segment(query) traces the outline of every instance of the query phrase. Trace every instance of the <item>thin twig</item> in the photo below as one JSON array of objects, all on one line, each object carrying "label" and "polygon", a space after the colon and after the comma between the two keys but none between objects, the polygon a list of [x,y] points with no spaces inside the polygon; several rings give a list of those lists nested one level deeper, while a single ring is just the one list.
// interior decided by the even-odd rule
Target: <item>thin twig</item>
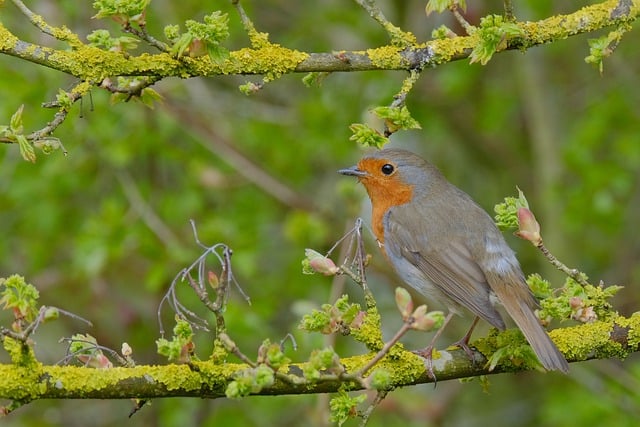
[{"label": "thin twig", "polygon": [[463,12],[458,3],[455,3],[449,7],[450,10],[458,22],[468,35],[470,35],[475,31],[475,27],[468,22],[463,16]]},{"label": "thin twig", "polygon": [[577,269],[572,269],[568,267],[554,256],[554,255],[550,253],[541,240],[536,246],[543,254],[553,266],[567,275],[583,286],[587,286],[590,285],[588,281],[585,280],[585,275]]},{"label": "thin twig", "polygon": [[75,45],[80,45],[82,44],[77,35],[65,28],[61,29],[53,27],[46,23],[43,18],[32,11],[20,0],[12,0],[15,6],[29,19],[31,23],[44,33],[57,39]]},{"label": "thin twig", "polygon": [[504,7],[504,13],[505,21],[510,22],[514,22],[515,20],[514,10],[513,5],[511,0],[505,0],[503,1]]},{"label": "thin twig", "polygon": [[360,426],[366,426],[371,415],[376,407],[382,402],[389,392],[389,390],[381,390],[377,392],[375,397],[369,406],[366,410],[362,412],[361,416],[362,420],[361,421]]},{"label": "thin twig", "polygon": [[140,24],[139,29],[132,27],[130,22],[128,20],[123,26],[123,30],[124,32],[132,34],[148,43],[149,45],[154,47],[162,52],[169,52],[170,50],[169,45],[157,39],[152,36],[147,32],[145,24]]},{"label": "thin twig", "polygon": [[404,334],[411,329],[411,324],[407,320],[402,326],[390,340],[384,344],[384,346],[378,352],[367,364],[357,371],[354,375],[359,377],[363,376],[375,365],[383,358],[388,354],[390,350],[399,340]]},{"label": "thin twig", "polygon": [[374,0],[354,0],[357,4],[363,8],[371,17],[373,19],[385,29],[389,36],[393,45],[400,46],[406,46],[417,43],[414,35],[409,32],[405,32],[400,28],[392,24],[384,15],[380,9],[376,4]]}]

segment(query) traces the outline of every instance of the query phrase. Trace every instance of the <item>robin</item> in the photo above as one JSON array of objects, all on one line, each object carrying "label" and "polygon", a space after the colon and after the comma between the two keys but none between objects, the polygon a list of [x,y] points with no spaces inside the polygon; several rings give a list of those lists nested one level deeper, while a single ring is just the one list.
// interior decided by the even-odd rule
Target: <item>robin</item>
[{"label": "robin", "polygon": [[372,228],[381,249],[401,279],[418,292],[443,304],[448,310],[443,326],[437,331],[429,346],[420,352],[428,361],[432,377],[431,358],[434,343],[453,316],[463,314],[463,308],[472,312],[476,317],[468,333],[456,344],[472,356],[468,343],[473,329],[480,317],[502,331],[506,326],[494,303],[499,302],[521,330],[543,366],[548,370],[569,371],[568,363],[541,326],[534,312],[538,305],[526,282],[518,261],[490,216],[465,193],[447,181],[437,168],[412,152],[399,149],[384,149],[362,158],[356,166],[338,171],[344,175],[355,176],[365,187],[372,204]]}]

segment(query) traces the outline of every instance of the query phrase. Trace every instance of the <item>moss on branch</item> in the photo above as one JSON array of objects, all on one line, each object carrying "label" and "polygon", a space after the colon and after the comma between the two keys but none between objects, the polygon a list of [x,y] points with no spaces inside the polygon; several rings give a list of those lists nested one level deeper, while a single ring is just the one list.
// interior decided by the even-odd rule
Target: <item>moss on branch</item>
[{"label": "moss on branch", "polygon": [[[0,24],[0,53],[14,56],[70,74],[80,79],[99,83],[106,77],[120,76],[189,77],[234,74],[261,74],[273,79],[285,74],[295,72],[313,72],[422,69],[469,57],[474,47],[481,42],[477,33],[465,36],[433,40],[403,48],[392,45],[361,51],[329,53],[306,53],[269,43],[258,48],[246,48],[231,52],[228,59],[217,64],[206,57],[176,59],[166,53],[150,54],[146,53],[136,56],[128,56],[79,43],[74,43],[71,50],[58,50],[21,41]],[[610,0],[585,7],[571,14],[554,16],[535,22],[517,22],[523,35],[509,40],[502,50],[515,49],[525,50],[533,46],[554,42],[578,34],[591,32],[604,28],[627,24],[636,20],[640,11],[640,5],[626,0]]]},{"label": "moss on branch", "polygon": [[[218,364],[211,362],[195,362],[191,365],[139,366],[131,368],[98,369],[67,366],[36,366],[0,365],[0,398],[26,402],[47,398],[98,398],[102,399],[125,398],[149,398],[182,396],[215,398],[224,397],[227,384],[233,380],[235,375],[250,367],[245,364]],[[639,349],[640,335],[640,314],[635,314],[628,318],[618,317],[609,321],[600,321],[567,328],[554,329],[550,334],[568,360],[574,362],[592,359],[623,358]],[[506,361],[490,372],[486,367],[487,356],[494,350],[491,337],[476,340],[475,365],[460,348],[440,350],[434,362],[434,370],[439,381],[522,370]],[[433,381],[428,376],[422,359],[399,345],[375,366],[383,368],[390,373],[392,388]],[[344,380],[336,377],[323,379],[317,382],[276,380],[273,386],[261,390],[258,394],[269,395],[301,394],[335,392],[343,386]],[[356,372],[368,363],[373,354],[366,354],[340,359],[347,372]],[[302,380],[303,364],[292,363],[280,371],[285,374]],[[362,388],[352,383],[353,389]]]}]

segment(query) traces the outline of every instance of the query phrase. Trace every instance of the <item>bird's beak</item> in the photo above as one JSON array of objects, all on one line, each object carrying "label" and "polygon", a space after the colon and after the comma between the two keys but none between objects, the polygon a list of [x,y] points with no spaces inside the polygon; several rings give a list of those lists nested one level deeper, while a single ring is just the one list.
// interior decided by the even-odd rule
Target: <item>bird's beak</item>
[{"label": "bird's beak", "polygon": [[356,167],[358,166],[354,166],[349,168],[338,170],[338,174],[339,173],[343,175],[359,177],[364,177],[368,174],[366,172],[361,170]]}]

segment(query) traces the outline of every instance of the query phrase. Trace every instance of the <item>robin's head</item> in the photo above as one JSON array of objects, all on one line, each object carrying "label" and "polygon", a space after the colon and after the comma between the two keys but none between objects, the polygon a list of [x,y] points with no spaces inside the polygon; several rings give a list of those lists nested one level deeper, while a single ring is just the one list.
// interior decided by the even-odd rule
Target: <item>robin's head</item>
[{"label": "robin's head", "polygon": [[411,200],[414,191],[425,191],[438,181],[440,174],[436,168],[417,155],[409,151],[400,149],[385,149],[366,156],[360,160],[356,166],[338,171],[344,175],[355,176],[365,187],[373,203],[384,201],[387,204],[395,205],[406,203]]}]

